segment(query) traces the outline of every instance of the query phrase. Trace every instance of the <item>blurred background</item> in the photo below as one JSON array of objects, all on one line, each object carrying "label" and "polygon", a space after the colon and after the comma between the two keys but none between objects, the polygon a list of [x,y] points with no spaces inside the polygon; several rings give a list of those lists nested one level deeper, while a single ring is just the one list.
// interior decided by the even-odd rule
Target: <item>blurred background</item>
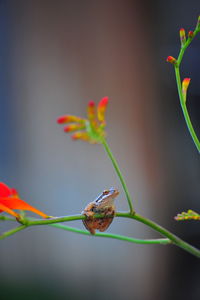
[{"label": "blurred background", "polygon": [[[200,247],[198,222],[176,223],[173,218],[177,213],[191,208],[200,212],[200,190],[199,186],[200,172],[199,156],[186,127],[179,103],[173,67],[165,62],[168,55],[177,56],[179,49],[179,28],[184,27],[187,31],[194,29],[200,10],[199,1],[163,1],[65,0],[52,1],[0,0],[0,140],[0,171],[1,181],[18,190],[22,199],[48,214],[55,216],[77,214],[104,189],[114,186],[121,191],[116,203],[118,210],[127,210],[127,203],[119,181],[108,158],[100,145],[90,145],[81,141],[73,142],[56,123],[57,117],[64,114],[73,114],[85,117],[87,102],[92,99],[97,102],[104,96],[109,96],[110,101],[106,116],[108,141],[125,177],[137,212],[152,219],[194,245]],[[0,279],[1,299],[118,299],[150,300],[157,299],[198,299],[200,291],[199,272],[199,260],[175,246],[137,245],[113,240],[88,237],[45,226],[28,229],[0,242]],[[185,55],[182,66],[182,77],[192,77],[188,95],[188,107],[194,127],[199,137],[200,103],[199,67],[200,63],[200,36],[197,37]],[[108,231],[138,238],[155,238],[160,236],[143,225],[131,220],[116,218]],[[2,224],[1,232],[12,228],[13,224]],[[83,229],[82,222],[67,223]]]}]

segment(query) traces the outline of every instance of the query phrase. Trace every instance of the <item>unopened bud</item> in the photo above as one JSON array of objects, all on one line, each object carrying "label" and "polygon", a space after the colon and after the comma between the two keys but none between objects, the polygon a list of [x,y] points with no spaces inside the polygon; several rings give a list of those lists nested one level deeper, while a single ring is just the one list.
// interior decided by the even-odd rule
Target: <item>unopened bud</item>
[{"label": "unopened bud", "polygon": [[76,123],[77,124],[71,124],[67,126],[64,127],[64,131],[68,133],[69,132],[77,131],[78,130],[85,129],[85,125],[84,124],[80,124]]},{"label": "unopened bud", "polygon": [[186,36],[184,28],[181,28],[179,32],[180,36],[181,46],[185,46],[184,45],[186,42]]},{"label": "unopened bud", "polygon": [[97,113],[98,119],[100,122],[104,122],[105,120],[105,113],[108,103],[108,98],[107,96],[103,98],[102,98],[98,105],[97,109]]},{"label": "unopened bud", "polygon": [[186,102],[186,98],[188,87],[190,83],[191,78],[190,80],[190,78],[185,78],[182,83],[182,93],[184,98],[184,102]]},{"label": "unopened bud", "polygon": [[81,118],[76,116],[70,115],[66,115],[62,116],[57,119],[57,123],[59,124],[63,124],[71,122],[75,122],[79,123],[84,122],[84,119]]},{"label": "unopened bud", "polygon": [[194,37],[194,32],[193,31],[189,31],[188,34],[188,38],[191,39]]},{"label": "unopened bud", "polygon": [[174,65],[178,64],[177,63],[177,60],[173,57],[172,56],[168,56],[166,60],[168,62]]}]

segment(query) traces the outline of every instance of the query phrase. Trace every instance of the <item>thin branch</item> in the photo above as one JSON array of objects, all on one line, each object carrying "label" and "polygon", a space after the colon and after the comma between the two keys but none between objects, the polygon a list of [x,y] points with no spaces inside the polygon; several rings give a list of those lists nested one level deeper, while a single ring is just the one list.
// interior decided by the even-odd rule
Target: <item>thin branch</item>
[{"label": "thin branch", "polygon": [[174,63],[174,67],[175,73],[177,86],[179,98],[181,106],[187,127],[195,145],[199,153],[200,153],[200,142],[193,127],[189,114],[187,109],[186,102],[184,99],[182,91],[182,87],[180,73],[180,67],[183,57],[184,54],[186,50],[191,43],[195,36],[200,32],[200,27],[199,29],[198,25],[193,33],[193,36],[190,38],[188,38],[184,45],[183,44],[181,48],[175,65]]},{"label": "thin branch", "polygon": [[116,239],[133,243],[140,244],[159,244],[166,245],[171,243],[171,241],[170,240],[166,238],[158,239],[138,239],[125,236],[116,234],[102,233],[96,233],[95,235],[91,235],[88,231],[82,230],[77,228],[71,227],[65,225],[57,224],[52,224],[48,226],[52,226],[61,229],[77,233],[90,236],[103,237],[109,238]]},{"label": "thin branch", "polygon": [[[177,246],[194,255],[197,257],[200,257],[200,250],[199,250],[181,239],[176,236],[166,229],[152,221],[138,214],[136,214],[132,215],[131,213],[127,212],[117,212],[115,217],[120,217],[134,219],[144,224],[158,232],[165,237],[170,239],[171,242]],[[48,219],[41,219],[37,220],[31,219],[25,219],[20,221],[25,227],[41,225],[47,225],[77,220],[82,220],[86,218],[84,215],[73,215],[71,216],[66,216]],[[118,239],[117,235],[110,234],[107,237]],[[103,216],[101,215],[95,215],[94,218],[100,218]],[[103,236],[107,235],[105,232]],[[124,241],[125,239],[129,237],[124,237]]]},{"label": "thin branch", "polygon": [[106,140],[107,139],[102,139],[102,144],[111,161],[116,172],[119,178],[125,193],[128,203],[131,215],[132,214],[134,214],[134,210],[130,194],[128,188],[126,184],[123,176],[121,172],[117,162],[113,155],[111,150]]},{"label": "thin branch", "polygon": [[28,227],[26,225],[22,225],[20,226],[15,228],[6,232],[5,232],[1,235],[0,236],[0,240],[1,240],[12,235],[13,235],[18,232]]},{"label": "thin branch", "polygon": [[[99,237],[103,237],[116,239],[128,242],[139,244],[157,244],[166,245],[171,243],[171,242],[168,238],[156,239],[138,239],[125,236],[116,234],[102,233],[96,233],[95,236]],[[48,225],[54,227],[68,231],[69,231],[85,235],[92,236],[88,231],[82,230],[77,228],[71,227],[61,224],[44,224],[44,220],[40,220],[43,222],[40,224],[38,222],[34,224],[34,225]],[[31,225],[30,222],[26,224],[28,225],[22,225],[7,232],[6,232],[0,236],[0,239],[3,239],[18,232],[19,231],[33,225],[33,224]],[[7,217],[5,216],[0,216],[0,220],[16,221],[16,219]],[[74,216],[67,217],[68,221],[73,220],[71,219],[75,217],[77,221],[77,218],[80,216],[76,215],[78,216]],[[66,217],[62,217],[58,219],[60,220],[64,218],[66,219]],[[52,220],[55,221],[55,220],[56,219]]]}]

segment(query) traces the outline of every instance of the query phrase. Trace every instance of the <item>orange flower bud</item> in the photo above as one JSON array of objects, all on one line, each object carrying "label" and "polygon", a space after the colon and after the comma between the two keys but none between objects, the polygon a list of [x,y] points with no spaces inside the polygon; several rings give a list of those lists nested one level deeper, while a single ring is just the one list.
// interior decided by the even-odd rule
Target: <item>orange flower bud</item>
[{"label": "orange flower bud", "polygon": [[95,103],[92,101],[91,100],[88,104],[87,111],[88,119],[93,121],[95,118]]},{"label": "orange flower bud", "polygon": [[182,83],[182,92],[184,99],[185,103],[186,101],[186,96],[188,87],[190,83],[191,78],[190,80],[190,78],[185,78]]},{"label": "orange flower bud", "polygon": [[73,140],[78,140],[78,139],[88,142],[90,141],[90,138],[88,134],[86,133],[88,132],[77,132],[75,133],[71,136]]},{"label": "orange flower bud", "polygon": [[108,103],[108,97],[103,97],[105,98],[102,98],[98,105],[97,112],[98,119],[100,122],[104,122],[105,120],[105,113]]},{"label": "orange flower bud", "polygon": [[96,106],[94,102],[92,101],[91,100],[88,104],[87,111],[88,119],[90,123],[92,128],[95,129],[97,129],[98,126],[96,118]]},{"label": "orange flower bud", "polygon": [[64,127],[64,131],[67,132],[72,132],[78,130],[85,129],[85,125],[83,124],[71,124],[69,125]]},{"label": "orange flower bud", "polygon": [[57,123],[59,124],[63,124],[71,122],[75,122],[79,123],[84,121],[85,120],[81,118],[76,116],[70,115],[64,115],[66,116],[62,116],[57,119]]},{"label": "orange flower bud", "polygon": [[184,45],[186,41],[186,36],[185,31],[182,27],[179,32],[180,33],[180,37],[181,45],[183,46]]}]

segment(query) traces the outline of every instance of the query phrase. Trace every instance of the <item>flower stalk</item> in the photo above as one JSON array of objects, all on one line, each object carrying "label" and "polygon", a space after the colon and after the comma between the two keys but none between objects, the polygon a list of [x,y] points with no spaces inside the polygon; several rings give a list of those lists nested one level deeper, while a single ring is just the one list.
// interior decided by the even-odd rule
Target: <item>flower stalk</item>
[{"label": "flower stalk", "polygon": [[108,144],[105,138],[102,139],[102,144],[111,161],[116,172],[118,176],[124,190],[128,203],[131,215],[135,213],[132,202],[130,194],[127,187],[126,183],[118,165],[118,164],[112,153]]},{"label": "flower stalk", "polygon": [[[191,43],[194,38],[200,31],[200,16],[199,16],[196,27],[194,31],[189,31],[187,40],[186,38],[185,31],[183,28],[180,31],[181,46],[179,54],[177,59],[174,58],[170,56],[166,60],[174,65],[174,67],[176,80],[178,92],[180,103],[183,113],[188,130],[197,149],[200,154],[200,142],[193,127],[187,108],[186,103],[186,92],[184,92],[183,87],[181,82],[180,71],[180,67],[183,57],[184,54],[186,50]],[[182,82],[184,83],[185,78]]]},{"label": "flower stalk", "polygon": [[[97,236],[110,238],[117,239],[134,243],[145,244],[173,244],[181,248],[195,256],[200,258],[200,250],[199,250],[176,236],[166,229],[145,217],[142,216],[136,213],[134,215],[129,212],[117,212],[115,216],[117,217],[128,218],[133,219],[142,223],[153,229],[157,232],[163,236],[167,238],[163,239],[138,239],[132,238],[125,236],[108,233],[97,233],[93,236]],[[19,231],[31,226],[48,225],[52,226],[69,231],[71,231],[87,235],[90,235],[90,233],[86,231],[71,227],[66,226],[61,224],[56,224],[59,223],[73,221],[78,220],[82,220],[86,218],[84,215],[79,214],[79,215],[66,216],[48,219],[43,219],[37,220],[29,218],[19,221],[22,225],[8,232],[3,234],[0,238],[1,239],[16,233]],[[103,215],[95,215],[94,218],[101,218]],[[0,216],[0,220],[6,220],[6,218],[1,218]],[[11,220],[9,217],[9,221]]]}]

